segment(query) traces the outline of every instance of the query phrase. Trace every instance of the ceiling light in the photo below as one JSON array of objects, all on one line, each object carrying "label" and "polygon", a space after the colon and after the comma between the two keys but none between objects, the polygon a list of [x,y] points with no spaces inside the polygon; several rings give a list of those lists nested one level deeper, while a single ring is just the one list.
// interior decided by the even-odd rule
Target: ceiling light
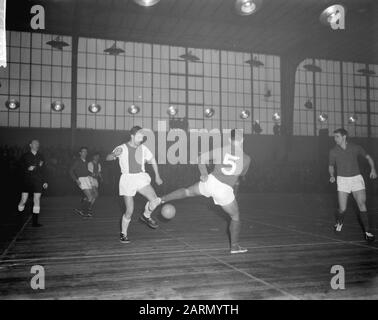
[{"label": "ceiling light", "polygon": [[195,62],[200,61],[200,58],[194,55],[193,55],[191,51],[190,51],[186,54],[185,54],[178,56],[184,60],[192,62]]},{"label": "ceiling light", "polygon": [[322,72],[322,69],[318,66],[314,64],[307,64],[303,66],[306,71],[315,72]]},{"label": "ceiling light", "polygon": [[313,104],[311,100],[307,100],[304,105],[306,109],[312,109],[313,108]]},{"label": "ceiling light", "polygon": [[101,106],[99,104],[93,103],[91,104],[90,104],[88,108],[89,112],[97,114],[95,113],[97,113],[101,110]]},{"label": "ceiling light", "polygon": [[260,61],[255,57],[252,57],[254,58],[246,61],[244,62],[247,63],[254,67],[256,67],[265,66],[263,65],[265,64]]},{"label": "ceiling light", "polygon": [[215,113],[215,110],[212,108],[209,108],[205,109],[205,115],[207,118],[211,118]]},{"label": "ceiling light", "polygon": [[140,108],[139,107],[135,105],[131,105],[128,109],[128,112],[133,115],[134,115],[140,112]]},{"label": "ceiling light", "polygon": [[20,104],[18,100],[14,99],[10,99],[5,102],[5,104],[7,109],[11,110],[15,110],[19,108],[20,106]]},{"label": "ceiling light", "polygon": [[278,112],[275,112],[272,117],[272,119],[274,122],[278,122],[282,119],[281,118]]},{"label": "ceiling light", "polygon": [[51,108],[53,111],[60,112],[65,108],[64,104],[60,101],[55,101],[51,104]]},{"label": "ceiling light", "polygon": [[235,9],[238,14],[243,16],[248,15],[250,15],[256,12],[260,9],[262,4],[262,0],[236,0],[235,3]]},{"label": "ceiling light", "polygon": [[348,119],[348,123],[353,124],[357,122],[358,118],[358,116],[354,114],[355,115],[351,115]]},{"label": "ceiling light", "polygon": [[246,119],[250,117],[250,111],[248,110],[242,110],[240,114],[240,118],[242,119]]},{"label": "ceiling light", "polygon": [[321,23],[324,25],[328,26],[332,26],[333,25],[340,19],[340,15],[345,16],[345,13],[346,9],[344,6],[337,4],[328,7],[321,13],[319,18]]},{"label": "ceiling light", "polygon": [[124,53],[125,51],[123,49],[119,48],[116,47],[116,42],[114,42],[114,43],[111,47],[104,50],[104,52],[110,54],[108,55],[112,55],[116,56],[121,53]]},{"label": "ceiling light", "polygon": [[46,44],[51,46],[53,48],[60,50],[61,50],[65,47],[70,45],[69,44],[62,40],[60,36],[57,36],[56,38],[50,41],[46,42]]},{"label": "ceiling light", "polygon": [[323,123],[327,122],[328,118],[328,115],[325,113],[321,113],[318,117],[319,122]]},{"label": "ceiling light", "polygon": [[154,5],[158,3],[161,0],[134,0],[135,3],[141,6],[145,7],[149,7]]},{"label": "ceiling light", "polygon": [[170,106],[167,111],[168,115],[171,116],[175,116],[178,112],[178,111],[177,107],[173,106]]}]

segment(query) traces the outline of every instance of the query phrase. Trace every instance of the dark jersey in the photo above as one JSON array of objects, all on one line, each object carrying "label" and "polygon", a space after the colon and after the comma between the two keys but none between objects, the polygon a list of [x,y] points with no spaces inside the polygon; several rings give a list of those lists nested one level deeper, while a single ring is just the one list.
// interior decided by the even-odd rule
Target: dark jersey
[{"label": "dark jersey", "polygon": [[[46,178],[45,171],[44,157],[43,156],[39,151],[35,154],[34,154],[30,151],[26,153],[21,157],[21,166],[24,178],[24,179],[28,180],[30,179],[37,180],[41,182],[45,182]],[[34,168],[33,170],[29,170],[29,169],[32,165]]]},{"label": "dark jersey", "polygon": [[[42,193],[43,189],[43,184],[46,183],[46,174],[45,169],[44,158],[42,154],[38,152],[34,154],[30,151],[22,155],[20,162],[23,176],[22,183],[22,192]],[[33,166],[32,170],[28,169]]]},{"label": "dark jersey", "polygon": [[77,158],[79,159],[76,159],[72,166],[70,170],[70,174],[73,180],[75,180],[81,177],[87,177],[91,175],[91,174],[88,169],[87,161],[80,159],[82,158]]},{"label": "dark jersey", "polygon": [[208,158],[213,160],[214,165],[214,169],[211,174],[220,181],[232,187],[236,184],[240,176],[245,175],[249,167],[250,162],[250,158],[247,154],[246,155],[240,147],[236,150],[227,150],[227,148],[219,148],[212,151],[212,156],[209,155],[209,152],[200,157],[204,159]]},{"label": "dark jersey", "polygon": [[360,171],[358,163],[358,156],[365,157],[367,155],[365,151],[361,146],[351,143],[347,143],[345,150],[338,145],[331,149],[329,155],[329,166],[336,166],[338,176],[346,177],[350,177],[355,176],[360,174]]}]

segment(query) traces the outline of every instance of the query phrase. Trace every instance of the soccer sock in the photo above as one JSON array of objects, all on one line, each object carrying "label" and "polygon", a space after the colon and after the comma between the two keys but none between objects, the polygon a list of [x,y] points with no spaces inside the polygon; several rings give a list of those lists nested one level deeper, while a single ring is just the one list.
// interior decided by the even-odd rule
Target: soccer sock
[{"label": "soccer sock", "polygon": [[39,225],[38,223],[38,219],[40,211],[40,207],[36,206],[33,206],[32,222],[33,226],[37,226]]},{"label": "soccer sock", "polygon": [[86,211],[89,209],[90,203],[86,198],[83,202],[82,200],[81,206],[81,210],[85,212]]},{"label": "soccer sock", "polygon": [[93,199],[90,203],[88,200],[89,205],[88,203],[88,210],[92,210],[95,202],[95,199]]},{"label": "soccer sock", "polygon": [[151,216],[152,210],[150,210],[150,202],[148,201],[145,206],[145,209],[143,213],[144,216],[149,219]]},{"label": "soccer sock", "polygon": [[359,222],[363,230],[363,232],[370,232],[369,229],[370,229],[369,226],[368,212],[367,211],[363,211],[359,210],[359,212],[358,216]]},{"label": "soccer sock", "polygon": [[231,242],[231,247],[232,247],[238,244],[239,240],[240,229],[241,225],[240,221],[236,220],[231,220],[229,227]]},{"label": "soccer sock", "polygon": [[179,189],[174,191],[165,196],[161,197],[162,202],[166,202],[174,200],[176,200],[188,197],[190,196],[188,193],[187,189],[183,188],[181,188]]},{"label": "soccer sock", "polygon": [[146,218],[150,218],[152,213],[156,208],[158,205],[162,203],[162,199],[158,197],[158,198],[155,199],[151,201],[148,201],[145,206],[145,210],[144,210],[143,214]]},{"label": "soccer sock", "polygon": [[344,219],[346,211],[347,210],[343,211],[337,210],[335,213],[336,224],[337,223],[343,224]]},{"label": "soccer sock", "polygon": [[40,212],[40,207],[38,206],[33,206],[33,214],[39,214]]},{"label": "soccer sock", "polygon": [[38,214],[33,214],[32,217],[32,224],[34,225],[38,225]]},{"label": "soccer sock", "polygon": [[123,235],[127,236],[127,233],[128,227],[130,223],[131,219],[127,219],[124,214],[122,217],[121,226],[122,230],[121,231]]},{"label": "soccer sock", "polygon": [[369,232],[373,234],[375,234],[375,230],[376,226],[375,225],[375,213],[371,210],[369,210],[368,213],[368,220]]},{"label": "soccer sock", "polygon": [[361,225],[362,223],[363,230],[364,232],[368,232],[372,234],[376,233],[375,232],[375,219],[374,212],[370,211],[359,211],[359,218]]}]

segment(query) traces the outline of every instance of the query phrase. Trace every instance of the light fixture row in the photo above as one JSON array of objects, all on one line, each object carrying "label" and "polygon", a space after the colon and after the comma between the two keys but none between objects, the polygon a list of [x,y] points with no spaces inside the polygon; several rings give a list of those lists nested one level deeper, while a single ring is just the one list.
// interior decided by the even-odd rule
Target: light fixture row
[{"label": "light fixture row", "polygon": [[[328,117],[329,118],[327,113],[321,112],[318,117],[318,121],[321,123],[325,123],[328,121]],[[355,124],[358,120],[358,116],[355,114],[351,114],[353,115],[348,116],[348,123],[351,124]]]},{"label": "light fixture row", "polygon": [[[6,101],[5,105],[8,110],[15,110],[19,108],[20,104],[18,100],[13,98]],[[51,109],[56,112],[60,112],[64,110],[65,106],[62,101],[57,100],[51,103]],[[91,103],[88,107],[88,112],[95,114],[101,111],[101,106],[97,103]],[[138,114],[142,110],[138,105],[132,104],[128,109],[128,113],[132,115]],[[177,106],[170,105],[167,109],[167,113],[170,117],[174,117],[178,114],[178,110]],[[204,110],[204,116],[207,118],[212,118],[215,114],[214,108],[209,107]],[[242,110],[239,115],[240,118],[244,120],[249,118],[252,113],[248,110]],[[275,122],[279,122],[281,118],[278,112],[275,112],[272,117]]]}]

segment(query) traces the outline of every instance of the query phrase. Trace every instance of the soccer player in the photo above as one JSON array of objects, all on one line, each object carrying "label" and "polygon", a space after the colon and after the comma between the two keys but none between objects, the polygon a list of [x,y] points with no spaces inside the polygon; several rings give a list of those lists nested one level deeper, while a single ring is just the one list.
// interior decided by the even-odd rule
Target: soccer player
[{"label": "soccer player", "polygon": [[32,226],[37,227],[43,226],[38,222],[38,218],[40,213],[40,201],[43,190],[47,189],[48,185],[46,181],[46,176],[44,168],[44,159],[43,155],[39,152],[40,144],[38,140],[34,139],[29,143],[30,151],[24,154],[21,158],[21,166],[23,173],[23,179],[21,199],[18,206],[18,210],[20,213],[23,212],[29,195],[29,193],[33,193]]},{"label": "soccer player", "polygon": [[[371,168],[370,178],[374,180],[377,176],[373,159],[369,156],[361,146],[347,142],[347,131],[341,128],[334,131],[334,138],[336,145],[329,153],[329,165],[330,183],[337,181],[337,185],[339,209],[336,214],[336,223],[334,226],[335,231],[338,232],[342,231],[343,222],[347,206],[347,200],[351,192],[359,208],[359,219],[362,224],[365,239],[369,242],[375,241],[374,228],[375,230],[374,217],[374,213],[367,210],[366,203],[366,196],[364,180],[359,170],[358,161],[359,156],[366,158]],[[335,166],[337,171],[337,178],[335,178]]]},{"label": "soccer player", "polygon": [[94,155],[93,153],[92,161],[88,162],[88,169],[91,174],[91,179],[92,189],[96,199],[97,197],[98,199],[99,191],[98,193],[99,184],[99,180],[103,181],[102,180],[102,169],[101,165],[99,161],[100,159],[100,155],[99,153],[95,153]]},{"label": "soccer player", "polygon": [[152,165],[155,175],[155,183],[160,186],[163,182],[160,177],[156,160],[150,150],[144,144],[144,137],[142,128],[138,126],[134,126],[130,131],[130,140],[114,149],[106,158],[107,162],[118,158],[122,174],[119,183],[119,193],[124,199],[126,210],[121,219],[121,232],[120,239],[121,243],[129,243],[128,229],[134,209],[134,197],[137,191],[148,200],[143,213],[140,217],[140,220],[147,224],[151,228],[155,229],[159,226],[151,216],[152,212],[158,204],[155,200],[158,199],[156,194],[150,183],[152,178],[145,171],[145,161]]},{"label": "soccer player", "polygon": [[88,169],[88,165],[86,160],[88,153],[87,147],[81,147],[79,153],[79,158],[75,160],[69,171],[71,177],[77,184],[86,197],[82,199],[81,204],[81,209],[75,209],[76,212],[82,216],[93,217],[93,206],[96,200],[96,194],[93,189],[91,173]]},{"label": "soccer player", "polygon": [[[193,185],[187,188],[182,188],[161,197],[161,203],[184,198],[198,196],[212,197],[215,204],[221,206],[225,212],[229,215],[231,219],[229,227],[230,234],[231,250],[231,254],[240,253],[244,253],[249,251],[239,245],[239,237],[241,224],[238,204],[235,198],[234,189],[238,189],[239,177],[245,176],[249,168],[251,160],[249,156],[245,154],[242,147],[243,141],[242,136],[237,136],[235,128],[231,132],[230,146],[222,148],[217,148],[210,152],[203,153],[200,157],[199,163],[200,181]],[[209,174],[206,166],[210,161],[214,162],[215,166],[213,171]],[[158,199],[155,203],[159,203]]]}]

